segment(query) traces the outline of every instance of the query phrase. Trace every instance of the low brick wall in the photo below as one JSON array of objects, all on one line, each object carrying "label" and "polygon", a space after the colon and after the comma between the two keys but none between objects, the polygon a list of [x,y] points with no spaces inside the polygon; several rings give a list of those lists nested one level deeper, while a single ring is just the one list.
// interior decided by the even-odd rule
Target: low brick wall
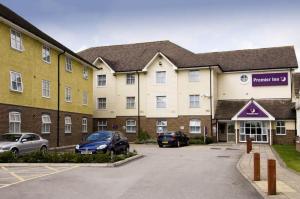
[{"label": "low brick wall", "polygon": [[296,144],[296,149],[299,153],[300,151],[300,137],[297,137]]}]

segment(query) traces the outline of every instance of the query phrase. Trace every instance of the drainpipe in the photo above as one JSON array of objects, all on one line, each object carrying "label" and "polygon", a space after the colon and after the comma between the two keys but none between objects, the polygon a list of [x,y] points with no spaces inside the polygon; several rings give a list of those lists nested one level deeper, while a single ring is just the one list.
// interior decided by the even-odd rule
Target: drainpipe
[{"label": "drainpipe", "polygon": [[58,61],[57,70],[58,70],[57,74],[58,78],[57,85],[57,97],[58,95],[57,100],[58,98],[57,103],[57,135],[56,146],[59,147],[60,139],[60,132],[59,134],[60,130],[60,56],[66,52],[64,50],[62,53],[58,54]]},{"label": "drainpipe", "polygon": [[211,66],[209,67],[210,75],[210,79],[209,77],[210,81],[210,122],[211,136],[213,136],[213,131],[212,133],[213,130],[212,125],[213,127],[212,122],[212,87],[211,83],[212,77],[212,73]]},{"label": "drainpipe", "polygon": [[140,126],[140,78],[139,73],[137,70],[138,82],[138,136],[139,134],[141,129]]}]

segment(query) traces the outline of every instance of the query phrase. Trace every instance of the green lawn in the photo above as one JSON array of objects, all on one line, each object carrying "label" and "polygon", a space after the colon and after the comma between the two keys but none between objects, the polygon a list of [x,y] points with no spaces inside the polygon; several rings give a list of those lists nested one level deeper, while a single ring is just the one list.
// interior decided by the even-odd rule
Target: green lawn
[{"label": "green lawn", "polygon": [[273,147],[277,152],[281,158],[286,164],[288,167],[298,172],[300,172],[300,152],[297,152],[295,148],[295,145],[273,145]]}]

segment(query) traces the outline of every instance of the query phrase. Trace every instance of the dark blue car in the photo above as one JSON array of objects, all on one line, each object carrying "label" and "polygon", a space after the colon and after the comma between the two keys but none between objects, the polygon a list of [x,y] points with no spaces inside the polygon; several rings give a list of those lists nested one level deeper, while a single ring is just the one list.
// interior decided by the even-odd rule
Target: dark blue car
[{"label": "dark blue car", "polygon": [[81,143],[77,145],[76,144],[75,151],[76,153],[85,154],[94,154],[99,152],[104,153],[117,153],[115,154],[122,153],[128,153],[129,149],[129,144],[127,138],[122,135],[122,133],[115,131],[98,131],[88,135],[85,140]]}]

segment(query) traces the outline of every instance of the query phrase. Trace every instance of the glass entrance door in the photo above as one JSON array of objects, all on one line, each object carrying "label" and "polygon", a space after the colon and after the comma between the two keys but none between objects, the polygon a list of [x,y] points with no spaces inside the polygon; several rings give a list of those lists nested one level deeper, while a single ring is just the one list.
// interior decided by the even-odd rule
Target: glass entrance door
[{"label": "glass entrance door", "polygon": [[250,138],[254,141],[252,142],[263,143],[267,143],[268,141],[268,130],[266,122],[260,121],[243,121],[241,122],[240,123],[240,133],[239,140],[240,142],[244,142],[248,139],[246,138]]},{"label": "glass entrance door", "polygon": [[228,122],[227,125],[227,142],[235,142],[236,138],[235,137],[235,124],[232,122]]}]

